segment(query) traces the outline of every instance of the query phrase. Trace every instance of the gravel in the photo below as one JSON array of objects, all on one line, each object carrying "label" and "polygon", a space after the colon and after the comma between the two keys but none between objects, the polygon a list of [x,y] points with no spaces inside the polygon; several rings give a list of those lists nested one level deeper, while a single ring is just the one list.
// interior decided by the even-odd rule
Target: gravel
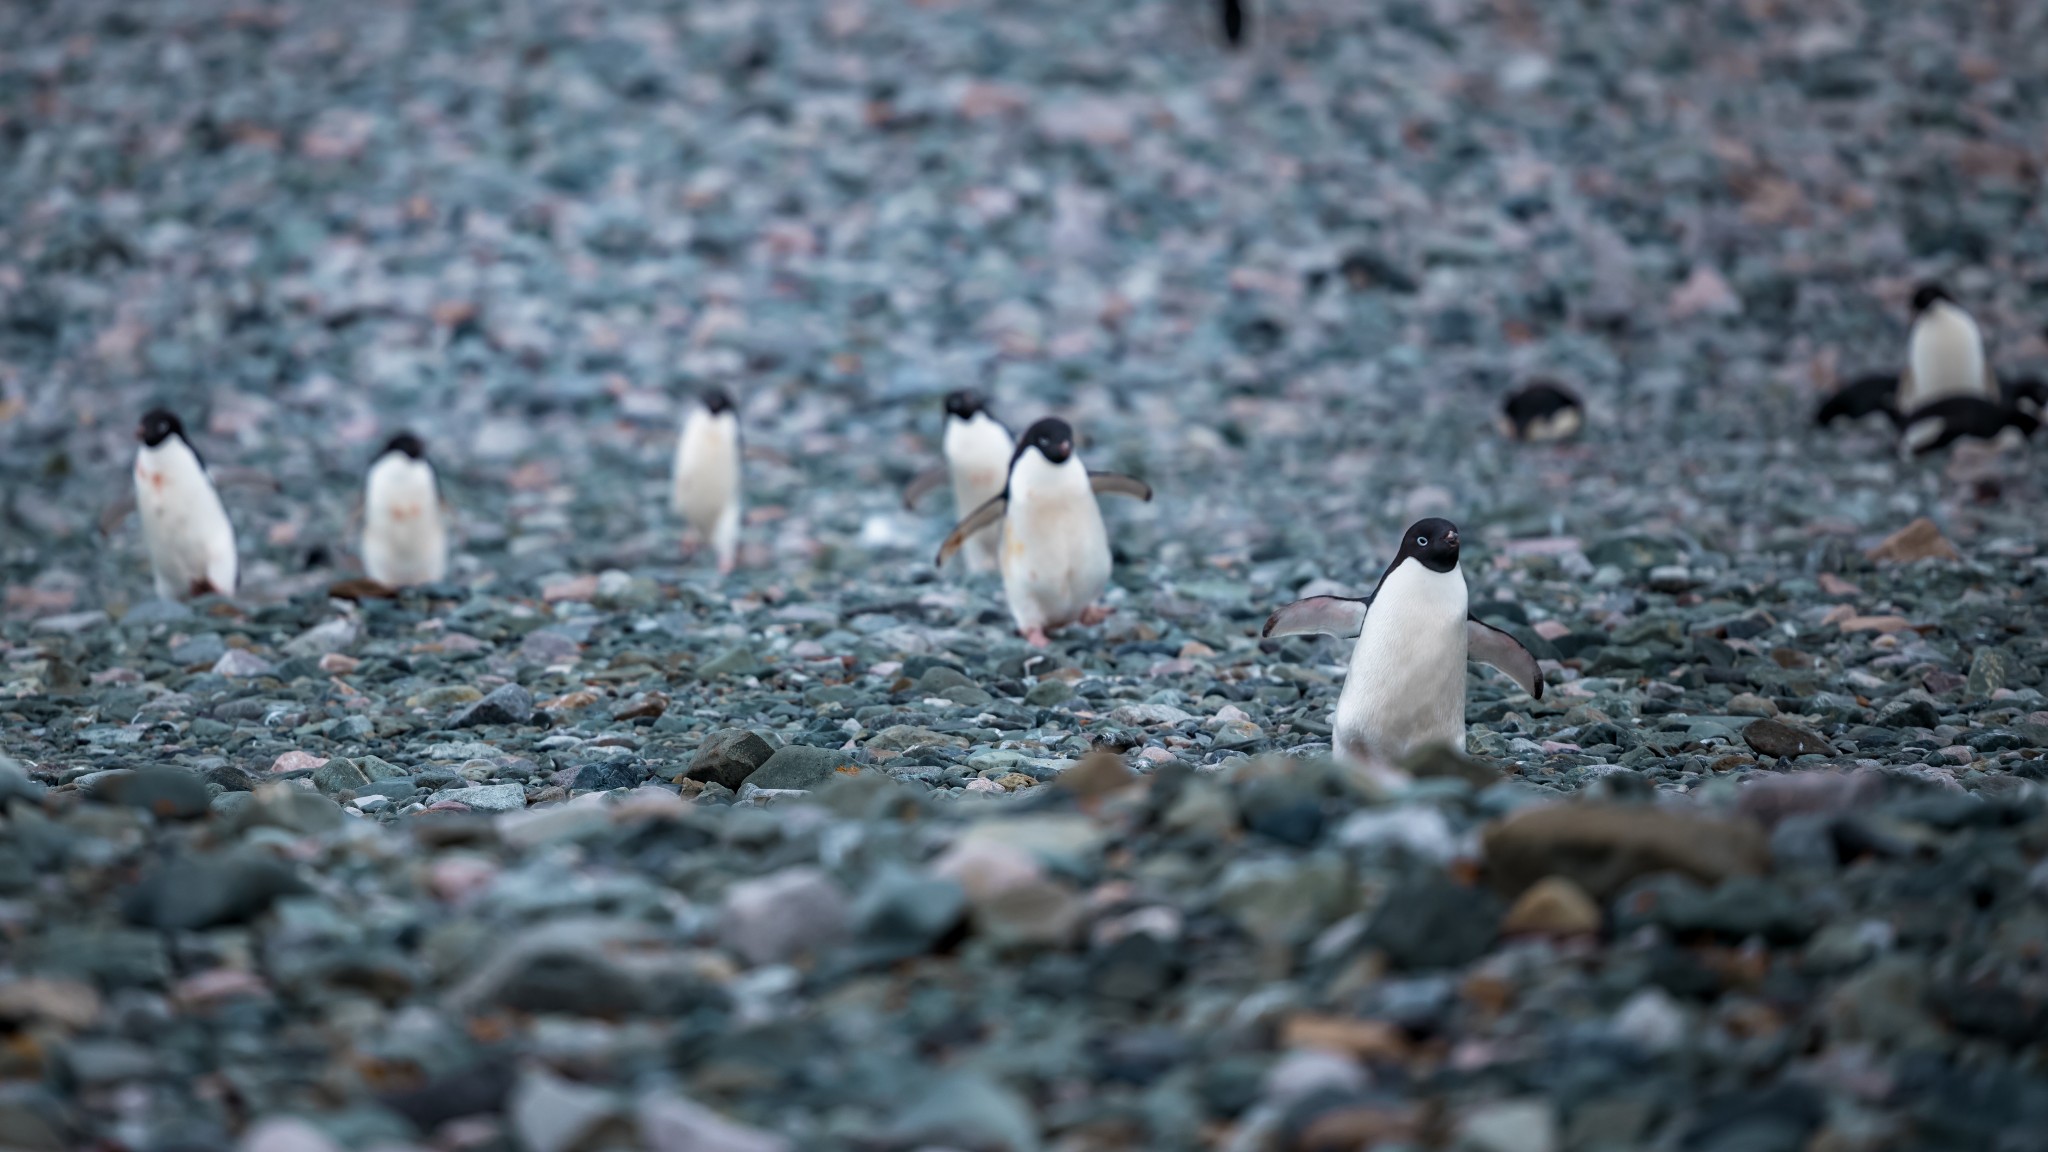
[{"label": "gravel", "polygon": [[[1806,425],[1833,383],[1898,365],[1911,284],[1938,275],[1981,323],[2002,376],[2048,369],[2044,13],[1938,4],[1906,22],[1858,9],[1259,5],[1234,52],[1191,2],[1103,7],[812,0],[770,6],[75,2],[0,7],[0,804],[0,1146],[30,1149],[1216,1149],[2027,1148],[2048,1123],[2048,804],[2048,568],[2039,445],[1900,463],[1880,429]],[[941,395],[981,387],[1007,422],[1070,418],[1087,465],[1144,477],[1157,500],[1104,503],[1117,555],[1104,623],[1025,647],[992,580],[930,565],[948,517],[902,510],[900,487],[937,458]],[[1266,614],[1296,596],[1369,590],[1404,525],[1432,514],[1460,524],[1473,609],[1544,661],[1543,701],[1475,667],[1466,746],[1384,767],[1330,761],[1342,642],[1257,636]],[[180,411],[238,527],[244,585],[233,600],[154,601],[138,527],[97,528],[128,482],[133,418],[154,400]],[[359,585],[352,515],[370,453],[400,427],[426,439],[453,511],[447,582],[390,595]],[[681,404],[708,385],[738,397],[749,512],[733,577],[682,550],[665,491]],[[1512,445],[1491,428],[1499,398],[1541,375],[1585,397],[1588,427],[1565,445]]]}]

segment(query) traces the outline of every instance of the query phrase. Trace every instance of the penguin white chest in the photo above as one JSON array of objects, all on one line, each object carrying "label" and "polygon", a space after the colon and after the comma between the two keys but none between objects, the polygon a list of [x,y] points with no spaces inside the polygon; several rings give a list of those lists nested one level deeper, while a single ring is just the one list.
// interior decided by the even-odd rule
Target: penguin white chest
[{"label": "penguin white chest", "polygon": [[710,541],[719,559],[721,570],[730,570],[737,545],[741,510],[740,447],[736,415],[730,410],[715,413],[694,407],[684,422],[676,451],[672,491],[673,510]]},{"label": "penguin white chest", "polygon": [[1971,315],[1948,302],[1936,302],[1914,322],[1909,341],[1909,392],[1901,398],[1901,409],[1909,413],[1932,402],[1951,396],[1991,396],[1981,334]]},{"label": "penguin white chest", "polygon": [[1374,598],[1353,652],[1332,725],[1338,753],[1360,759],[1369,753],[1395,760],[1424,745],[1441,742],[1464,751],[1468,593],[1460,570],[1437,573],[1410,558],[1388,574]]},{"label": "penguin white chest", "polygon": [[1106,529],[1087,473],[1076,455],[1055,466],[1036,453],[1026,451],[1009,475],[1009,501],[1004,520],[1000,561],[1007,601],[1020,633],[1059,627],[1078,619],[1106,588],[1112,564]]},{"label": "penguin white chest", "polygon": [[157,595],[172,600],[211,591],[228,596],[236,589],[238,566],[233,529],[217,493],[195,454],[181,439],[172,438],[138,451],[134,469],[136,503],[152,565]]},{"label": "penguin white chest", "polygon": [[388,586],[397,587],[438,582],[446,573],[446,539],[440,511],[437,486],[431,464],[399,453],[388,453],[374,464],[366,480],[364,533],[362,547],[365,569],[370,578]]},{"label": "penguin white chest", "polygon": [[[943,451],[954,492],[957,518],[962,519],[1003,491],[1013,447],[1009,432],[985,413],[977,412],[970,420],[948,419],[944,435]],[[965,547],[969,569],[986,572],[996,568],[1002,531],[993,526],[971,536]]]}]

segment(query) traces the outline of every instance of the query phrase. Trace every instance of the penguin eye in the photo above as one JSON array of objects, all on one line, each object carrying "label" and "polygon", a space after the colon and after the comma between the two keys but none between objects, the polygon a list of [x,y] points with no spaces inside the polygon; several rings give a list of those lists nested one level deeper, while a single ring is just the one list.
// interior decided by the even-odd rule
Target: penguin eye
[{"label": "penguin eye", "polygon": [[1416,542],[1418,546],[1427,546],[1429,543],[1429,538],[1426,536],[1416,536]]}]

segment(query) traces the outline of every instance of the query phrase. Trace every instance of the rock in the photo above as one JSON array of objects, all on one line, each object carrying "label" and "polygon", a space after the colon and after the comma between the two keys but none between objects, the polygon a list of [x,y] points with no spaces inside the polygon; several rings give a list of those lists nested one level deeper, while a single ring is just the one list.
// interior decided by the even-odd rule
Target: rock
[{"label": "rock", "polygon": [[1437,873],[1425,873],[1421,877],[1395,885],[1375,912],[1365,932],[1365,942],[1384,951],[1395,966],[1404,969],[1458,968],[1483,955],[1497,936],[1502,914],[1497,900],[1486,890],[1460,885]]},{"label": "rock", "polygon": [[636,765],[616,760],[607,760],[584,765],[577,773],[571,785],[574,791],[607,791],[635,787],[641,782],[641,773]]},{"label": "rock", "polygon": [[1072,793],[1084,801],[1096,800],[1136,785],[1141,777],[1127,765],[1122,757],[1110,752],[1096,751],[1088,754],[1058,776],[1057,783],[1060,788]]},{"label": "rock", "polygon": [[704,782],[715,782],[735,791],[758,769],[774,755],[774,749],[761,737],[745,729],[728,728],[717,730],[708,735],[696,751],[684,778]]},{"label": "rock", "polygon": [[474,687],[467,685],[448,685],[432,688],[406,697],[405,704],[408,708],[433,710],[469,704],[481,700],[484,694]]},{"label": "rock", "polygon": [[0,753],[0,811],[4,811],[7,801],[18,799],[33,803],[41,800],[46,791],[45,785],[30,780],[26,772],[19,763],[6,755]]},{"label": "rock", "polygon": [[1542,1098],[1485,1102],[1465,1110],[1456,1120],[1457,1147],[1466,1152],[1559,1152],[1559,1119],[1552,1104]]},{"label": "rock", "polygon": [[1738,716],[1772,717],[1779,714],[1779,710],[1775,703],[1752,693],[1739,693],[1730,699],[1726,707],[1728,714]]},{"label": "rock", "polygon": [[524,1012],[595,1016],[616,1016],[655,1009],[666,999],[687,1003],[694,990],[660,981],[648,985],[613,958],[628,945],[647,946],[651,933],[647,926],[618,920],[567,916],[555,919],[497,940],[476,969],[446,994],[452,1009],[465,1013],[493,1007]]},{"label": "rock", "polygon": [[1611,1027],[1616,1037],[1651,1055],[1661,1055],[1675,1050],[1685,1042],[1691,1030],[1684,1011],[1674,999],[1661,988],[1651,987],[1637,991],[1616,1011]]},{"label": "rock", "polygon": [[218,658],[211,670],[214,674],[232,678],[246,678],[271,674],[275,669],[271,663],[256,655],[243,649],[230,648]]},{"label": "rock", "polygon": [[1866,558],[1876,562],[1907,563],[1924,559],[1961,560],[1961,555],[1930,518],[1921,516],[1867,551]]},{"label": "rock", "polygon": [[682,1096],[673,1093],[656,1091],[642,1096],[636,1108],[640,1137],[648,1152],[792,1152],[794,1145],[782,1136],[738,1124]]},{"label": "rock", "polygon": [[815,955],[840,942],[847,935],[849,910],[846,894],[834,880],[817,868],[794,867],[756,879],[736,883],[726,892],[719,923],[720,943],[755,965],[789,962],[807,954]]},{"label": "rock", "polygon": [[1595,934],[1600,930],[1602,919],[1599,906],[1571,880],[1551,875],[1529,887],[1509,910],[1500,928],[1507,934],[1533,933],[1562,936]]},{"label": "rock", "polygon": [[481,699],[450,716],[446,725],[453,730],[490,725],[524,725],[530,722],[534,710],[532,697],[526,688],[516,683],[508,683],[497,688]]},{"label": "rock", "polygon": [[353,761],[346,758],[335,758],[315,770],[312,777],[315,785],[322,793],[331,794],[354,790],[370,783],[370,777]]},{"label": "rock", "polygon": [[976,1073],[961,1073],[939,1078],[886,1128],[886,1138],[898,1147],[948,1147],[970,1152],[1034,1152],[1041,1147],[1035,1115],[1017,1094]]},{"label": "rock", "polygon": [[745,778],[744,782],[765,789],[816,790],[841,775],[849,776],[858,774],[860,767],[847,753],[837,750],[794,745],[778,749]]},{"label": "rock", "polygon": [[1806,754],[1836,755],[1835,749],[1828,741],[1814,733],[1771,719],[1759,719],[1746,727],[1742,734],[1744,741],[1760,755],[1789,759]]},{"label": "rock", "polygon": [[1457,779],[1466,781],[1476,788],[1484,788],[1502,779],[1502,774],[1495,768],[1466,755],[1461,751],[1442,744],[1429,744],[1412,751],[1401,763],[1402,769],[1417,779]]},{"label": "rock", "polygon": [[1966,691],[1971,699],[1989,699],[1994,693],[2015,683],[2019,675],[2014,658],[2000,648],[1980,647],[1974,654],[1967,674]]},{"label": "rock", "polygon": [[1304,848],[1313,845],[1321,836],[1325,821],[1319,790],[1310,782],[1291,776],[1265,776],[1254,780],[1245,787],[1239,801],[1239,811],[1247,829],[1287,845]]},{"label": "rock", "polygon": [[698,666],[695,670],[699,677],[707,681],[723,677],[743,677],[756,675],[766,670],[766,666],[759,661],[750,650],[742,648],[736,648]]},{"label": "rock", "polygon": [[[97,797],[122,806],[143,809],[165,819],[192,819],[208,814],[211,797],[203,781],[190,772],[172,768],[144,768],[114,775],[102,782],[94,792]],[[5,799],[4,789],[0,789],[0,801]]]},{"label": "rock", "polygon": [[1490,881],[1503,894],[1517,895],[1548,875],[1563,876],[1599,901],[1609,899],[1636,877],[1660,871],[1675,871],[1710,885],[1732,876],[1760,874],[1769,864],[1768,838],[1753,824],[1642,806],[1580,802],[1526,809],[1488,827],[1481,837]]},{"label": "rock", "polygon": [[436,794],[435,801],[454,801],[477,811],[492,812],[503,812],[523,809],[527,802],[524,786],[507,783],[445,790]]},{"label": "rock", "polygon": [[228,650],[225,641],[216,633],[209,632],[188,637],[169,646],[169,656],[173,662],[182,665],[215,664]]},{"label": "rock", "polygon": [[942,664],[929,667],[919,679],[914,690],[918,695],[927,697],[938,696],[950,689],[959,688],[980,688],[973,680],[956,669]]},{"label": "rock", "polygon": [[234,825],[238,830],[261,826],[278,827],[297,834],[314,835],[330,831],[347,819],[338,804],[327,797],[281,784],[264,784],[251,793],[227,793],[215,798],[213,810],[216,815],[225,815],[219,802],[231,796],[245,796],[250,798],[233,806]]},{"label": "rock", "polygon": [[1024,698],[1025,702],[1035,707],[1045,708],[1054,706],[1073,697],[1073,685],[1065,680],[1055,679],[1042,679],[1027,691]]},{"label": "rock", "polygon": [[1881,727],[1932,729],[1940,725],[1940,714],[1930,701],[1923,699],[1897,699],[1888,704],[1878,712],[1874,723]]},{"label": "rock", "polygon": [[919,875],[899,866],[885,866],[861,893],[852,910],[855,937],[875,960],[893,961],[925,953],[960,925],[967,912],[966,890],[954,880]]},{"label": "rock", "polygon": [[1111,712],[1110,718],[1113,723],[1129,727],[1170,726],[1195,719],[1192,715],[1178,708],[1161,704],[1137,704],[1120,706]]},{"label": "rock", "polygon": [[319,657],[344,650],[355,643],[359,632],[356,622],[348,617],[338,617],[303,632],[283,646],[284,653],[291,657]]},{"label": "rock", "polygon": [[1361,809],[1351,814],[1337,829],[1336,841],[1348,847],[1365,849],[1370,855],[1398,850],[1418,860],[1438,865],[1448,864],[1458,853],[1458,840],[1443,812],[1432,805],[1417,804],[1375,809]]},{"label": "rock", "polygon": [[1009,883],[976,896],[972,901],[975,931],[999,948],[1065,947],[1073,940],[1087,911],[1086,903],[1068,887],[1049,879],[1035,879]]},{"label": "rock", "polygon": [[1216,910],[1232,918],[1249,935],[1274,952],[1304,943],[1346,910],[1353,895],[1350,875],[1342,863],[1323,855],[1299,861],[1268,857],[1231,862],[1216,884]]},{"label": "rock", "polygon": [[244,923],[265,911],[277,897],[309,891],[289,866],[274,858],[250,850],[181,858],[165,864],[146,874],[126,896],[122,910],[130,923],[170,931],[185,931]]},{"label": "rock", "polygon": [[293,1117],[272,1117],[251,1125],[236,1148],[236,1152],[344,1152],[343,1146],[307,1122]]},{"label": "rock", "polygon": [[1890,1051],[1942,1051],[1951,1042],[1926,1008],[1928,980],[1924,959],[1902,955],[1880,958],[1829,993],[1824,1011],[1830,1039],[1838,1043],[1868,1043]]},{"label": "rock", "polygon": [[506,1114],[514,1134],[524,1152],[571,1152],[609,1136],[616,1141],[629,1137],[620,1120],[623,1109],[620,1102],[609,1091],[568,1081],[539,1068],[530,1068],[521,1073],[508,1096]]}]

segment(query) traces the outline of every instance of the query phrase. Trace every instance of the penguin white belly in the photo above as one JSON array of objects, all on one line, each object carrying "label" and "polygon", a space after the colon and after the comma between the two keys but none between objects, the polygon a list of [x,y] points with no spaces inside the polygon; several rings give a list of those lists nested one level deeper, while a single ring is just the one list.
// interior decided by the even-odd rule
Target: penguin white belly
[{"label": "penguin white belly", "polygon": [[1410,560],[1388,576],[1376,595],[1354,649],[1332,724],[1337,752],[1357,760],[1370,754],[1397,761],[1412,751],[1430,743],[1443,743],[1464,752],[1468,601],[1465,583],[1460,572],[1434,573]]},{"label": "penguin white belly", "polygon": [[[963,519],[990,499],[1003,493],[1013,446],[1008,431],[987,415],[979,413],[971,421],[948,420],[943,448],[953,486],[957,519]],[[964,548],[969,569],[980,573],[997,569],[1002,530],[993,525],[969,538]]]},{"label": "penguin white belly", "polygon": [[446,573],[446,537],[440,513],[438,492],[430,464],[393,453],[378,461],[372,468],[366,485],[365,524],[362,547],[366,574],[372,579],[393,588],[439,582]]},{"label": "penguin white belly", "polygon": [[238,569],[234,532],[218,495],[195,455],[182,441],[174,439],[138,452],[134,472],[137,508],[150,554],[156,592],[165,599],[182,599],[209,591],[228,596],[235,591]]},{"label": "penguin white belly", "polygon": [[1001,568],[1007,602],[1020,633],[1055,628],[1078,619],[1107,586],[1112,562],[1106,529],[1084,469],[1074,459],[1056,469],[1033,456],[1020,461],[1011,481],[1010,501],[1002,525]]},{"label": "penguin white belly", "polygon": [[722,567],[729,570],[737,545],[741,503],[737,424],[730,412],[715,415],[693,410],[678,442],[671,499],[674,510],[711,543]]},{"label": "penguin white belly", "polygon": [[1980,396],[1994,398],[1986,368],[1981,335],[1973,319],[1965,312],[1947,303],[1936,303],[1915,323],[1909,342],[1909,375],[1905,394],[1901,398],[1901,410],[1909,413],[1935,401],[1953,396]]}]

